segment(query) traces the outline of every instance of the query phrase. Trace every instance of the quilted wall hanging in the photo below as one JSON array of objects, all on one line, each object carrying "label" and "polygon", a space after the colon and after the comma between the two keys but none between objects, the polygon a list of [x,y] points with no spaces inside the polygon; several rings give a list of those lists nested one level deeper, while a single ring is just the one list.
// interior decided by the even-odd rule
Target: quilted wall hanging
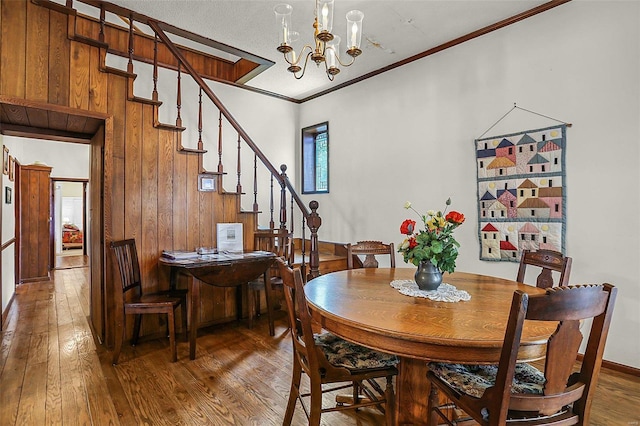
[{"label": "quilted wall hanging", "polygon": [[480,254],[480,260],[519,262],[522,250],[550,249],[564,253],[566,196],[565,181],[566,124],[509,134],[476,139],[477,186]]}]

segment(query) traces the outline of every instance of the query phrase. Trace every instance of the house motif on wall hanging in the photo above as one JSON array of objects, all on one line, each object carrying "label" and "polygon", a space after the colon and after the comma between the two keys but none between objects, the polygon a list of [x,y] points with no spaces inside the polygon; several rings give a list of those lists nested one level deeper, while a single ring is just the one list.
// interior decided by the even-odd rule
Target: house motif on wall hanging
[{"label": "house motif on wall hanging", "polygon": [[551,127],[479,139],[475,141],[477,170],[480,259],[489,260],[519,261],[522,250],[549,249],[564,252],[566,191],[564,185],[565,176],[566,124]]}]

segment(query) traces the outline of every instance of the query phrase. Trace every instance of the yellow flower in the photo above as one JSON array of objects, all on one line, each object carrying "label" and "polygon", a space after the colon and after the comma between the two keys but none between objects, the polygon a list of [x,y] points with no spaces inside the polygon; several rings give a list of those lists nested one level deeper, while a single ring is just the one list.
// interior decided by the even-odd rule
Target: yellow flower
[{"label": "yellow flower", "polygon": [[432,219],[427,222],[427,226],[430,231],[433,231],[444,227],[446,223],[446,220],[441,216],[433,216]]},{"label": "yellow flower", "polygon": [[411,208],[412,205],[410,201],[406,201],[404,205],[404,208],[407,209]]}]

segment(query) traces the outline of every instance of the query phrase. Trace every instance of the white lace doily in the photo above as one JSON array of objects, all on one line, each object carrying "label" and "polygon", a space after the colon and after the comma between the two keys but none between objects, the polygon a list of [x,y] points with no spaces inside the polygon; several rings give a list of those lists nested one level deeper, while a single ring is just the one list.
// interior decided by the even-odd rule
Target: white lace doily
[{"label": "white lace doily", "polygon": [[434,301],[450,302],[467,301],[471,299],[471,297],[469,293],[463,290],[459,290],[454,286],[447,283],[443,283],[435,290],[430,291],[420,290],[414,280],[394,280],[389,284],[394,288],[398,290],[401,294],[414,297],[420,297],[427,298]]}]

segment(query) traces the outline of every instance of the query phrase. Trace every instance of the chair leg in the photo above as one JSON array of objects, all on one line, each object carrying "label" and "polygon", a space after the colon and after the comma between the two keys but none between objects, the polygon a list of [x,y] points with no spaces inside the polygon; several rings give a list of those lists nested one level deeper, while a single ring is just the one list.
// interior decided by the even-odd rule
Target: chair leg
[{"label": "chair leg", "polygon": [[265,297],[267,308],[267,313],[269,326],[269,330],[270,336],[275,336],[274,320],[273,303],[272,297],[273,298],[272,288],[271,284],[270,279],[266,273],[264,277],[265,293]]},{"label": "chair leg", "polygon": [[437,426],[439,422],[440,417],[436,409],[439,404],[439,396],[437,387],[432,383],[430,383],[430,390],[429,394],[427,414],[428,420],[428,426]]},{"label": "chair leg", "polygon": [[283,426],[291,426],[292,420],[296,405],[300,392],[300,386],[302,370],[294,354],[293,367],[293,371],[290,390],[289,397],[287,405],[283,422]]},{"label": "chair leg", "polygon": [[131,345],[133,346],[137,345],[141,324],[142,315],[140,314],[135,314],[134,317],[134,326],[133,333],[131,341]]},{"label": "chair leg", "polygon": [[172,362],[176,362],[177,360],[176,332],[175,327],[175,315],[173,309],[168,312],[168,318],[169,334],[171,354],[172,358]]},{"label": "chair leg", "polygon": [[395,425],[395,416],[396,412],[395,401],[395,397],[393,385],[393,376],[387,376],[386,380],[385,397],[386,401],[385,408],[385,418],[387,426]]},{"label": "chair leg", "polygon": [[322,388],[320,383],[311,383],[310,387],[311,391],[310,401],[309,426],[317,426],[320,424],[320,420],[322,407]]},{"label": "chair leg", "polygon": [[[353,380],[352,384],[352,388],[353,394],[352,393],[353,399],[352,405],[356,405],[360,403],[360,399],[359,397],[360,391],[359,382]],[[358,407],[353,411],[359,411]]]}]

